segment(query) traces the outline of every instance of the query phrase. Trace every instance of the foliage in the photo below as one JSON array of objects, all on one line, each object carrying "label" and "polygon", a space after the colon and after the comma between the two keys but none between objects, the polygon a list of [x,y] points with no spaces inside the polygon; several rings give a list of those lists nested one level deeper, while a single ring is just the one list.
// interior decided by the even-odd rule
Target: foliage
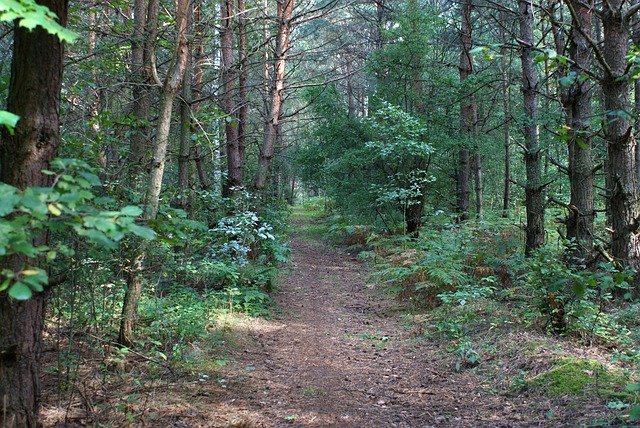
[{"label": "foliage", "polygon": [[8,290],[9,295],[16,299],[23,300],[30,298],[33,292],[42,292],[49,281],[48,274],[43,267],[60,256],[73,256],[74,250],[61,242],[50,246],[37,244],[37,237],[49,232],[60,233],[73,232],[90,243],[109,249],[116,249],[119,242],[129,233],[145,239],[154,239],[155,233],[149,228],[136,223],[136,219],[143,211],[137,206],[127,206],[118,210],[106,209],[113,201],[108,198],[97,197],[94,192],[101,183],[91,167],[81,161],[70,159],[56,159],[51,164],[51,169],[42,173],[51,176],[53,184],[49,187],[32,187],[22,190],[0,182],[0,264],[6,266],[5,260],[10,257],[27,257],[29,261],[23,261],[15,271],[4,267],[1,273],[0,291]]},{"label": "foliage", "polygon": [[9,22],[16,20],[19,26],[31,30],[37,27],[41,27],[50,34],[58,37],[61,41],[68,42],[72,42],[79,36],[72,31],[67,29],[56,22],[57,16],[45,6],[37,4],[35,0],[2,0],[0,3],[0,21]]}]

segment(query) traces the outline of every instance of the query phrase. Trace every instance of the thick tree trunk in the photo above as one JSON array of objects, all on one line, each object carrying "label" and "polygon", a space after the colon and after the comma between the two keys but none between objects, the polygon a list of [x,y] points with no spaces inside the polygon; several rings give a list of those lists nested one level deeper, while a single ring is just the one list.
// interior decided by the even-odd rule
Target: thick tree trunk
[{"label": "thick tree trunk", "polygon": [[243,161],[239,147],[236,105],[234,99],[236,79],[236,74],[234,70],[234,55],[233,19],[234,13],[233,0],[222,0],[221,9],[220,49],[221,55],[221,82],[222,94],[221,107],[226,116],[225,125],[227,168],[227,177],[223,187],[223,196],[230,196],[235,188],[243,186]]},{"label": "thick tree trunk", "polygon": [[[567,239],[572,240],[574,244],[570,251],[571,255],[578,259],[584,259],[591,254],[593,247],[594,221],[595,216],[594,205],[594,170],[592,156],[592,145],[590,133],[591,107],[592,95],[589,80],[577,79],[568,92],[566,107],[569,111],[567,116],[568,124],[571,134],[571,139],[569,143],[569,161],[568,166],[571,192],[570,211],[567,221]],[[593,4],[587,5],[581,0],[567,0],[573,11],[572,29],[570,35],[570,56],[573,62],[570,70],[580,75],[590,68],[592,59],[591,50],[588,40],[591,36]]]},{"label": "thick tree trunk", "polygon": [[[458,167],[456,176],[457,192],[457,202],[456,206],[458,214],[459,221],[463,221],[469,219],[469,200],[470,162],[471,158],[470,151],[467,145],[474,135],[473,130],[476,123],[476,106],[472,96],[461,94],[460,119],[461,134],[466,137],[465,146],[459,149],[458,158]],[[473,6],[470,0],[463,0],[461,6],[461,29],[460,38],[461,46],[459,72],[460,76],[460,81],[463,82],[473,73],[473,63],[471,51],[472,43],[472,33],[471,14]]]},{"label": "thick tree trunk", "polygon": [[[60,94],[63,65],[63,47],[59,40],[40,28],[29,31],[23,28],[15,29],[10,86],[6,110],[21,116],[13,135],[3,129],[0,144],[0,181],[22,189],[32,186],[51,186],[51,176],[43,175],[41,171],[49,168],[49,163],[56,155],[59,143],[59,125]],[[47,291],[35,294],[29,301],[16,301],[11,299],[6,292],[0,292],[0,426],[8,428],[37,427],[40,388],[39,381],[39,367],[45,306]],[[68,0],[40,0],[39,4],[46,6],[58,15],[61,25],[66,25]],[[8,257],[1,267],[20,272],[29,261],[23,257]],[[46,234],[35,239],[34,245],[47,245],[49,238]]]},{"label": "thick tree trunk", "polygon": [[626,59],[629,43],[628,18],[625,14],[625,0],[610,0],[604,7],[602,18],[604,37],[603,53],[607,66],[607,71],[602,81],[606,117],[604,130],[609,164],[607,186],[607,197],[611,205],[611,216],[612,240],[611,245],[612,255],[626,267],[634,269],[640,268],[640,243],[638,238],[637,223],[639,215],[635,158],[636,144],[629,115],[625,112],[630,112],[629,89],[629,80],[627,74],[628,63]]},{"label": "thick tree trunk", "polygon": [[265,127],[263,143],[260,150],[258,169],[253,183],[254,187],[257,191],[262,191],[266,184],[275,148],[275,144],[279,126],[282,106],[286,62],[289,45],[289,37],[291,29],[291,19],[294,7],[294,0],[278,0],[277,13],[279,23],[276,44],[273,87],[271,93],[271,102]]},{"label": "thick tree trunk", "polygon": [[541,181],[541,151],[539,143],[538,108],[538,80],[532,55],[534,44],[534,15],[533,2],[529,0],[519,0],[519,17],[522,71],[524,106],[524,136],[526,149],[524,154],[526,174],[525,195],[526,214],[527,218],[525,252],[527,256],[544,243],[544,216],[543,189]]}]

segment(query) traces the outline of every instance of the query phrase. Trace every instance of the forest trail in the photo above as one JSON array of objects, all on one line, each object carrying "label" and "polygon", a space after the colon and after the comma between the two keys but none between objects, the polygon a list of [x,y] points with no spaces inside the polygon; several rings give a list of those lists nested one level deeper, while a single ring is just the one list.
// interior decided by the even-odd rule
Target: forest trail
[{"label": "forest trail", "polygon": [[244,333],[252,338],[232,356],[234,363],[224,368],[222,389],[213,382],[201,385],[200,391],[192,394],[190,418],[172,426],[259,427],[367,427],[514,426],[519,422],[511,407],[496,395],[487,395],[471,376],[442,366],[434,349],[427,343],[418,344],[408,328],[403,325],[398,303],[366,283],[366,267],[353,256],[320,242],[293,235],[292,240],[292,263],[274,296],[281,312],[274,320],[263,320],[243,326]]}]

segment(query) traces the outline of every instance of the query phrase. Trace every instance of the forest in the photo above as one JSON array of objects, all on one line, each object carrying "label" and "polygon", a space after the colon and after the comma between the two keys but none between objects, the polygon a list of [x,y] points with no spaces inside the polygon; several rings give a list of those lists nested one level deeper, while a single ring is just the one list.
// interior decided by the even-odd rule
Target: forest
[{"label": "forest", "polygon": [[640,149],[640,0],[0,0],[0,154],[0,427],[426,427],[639,426],[640,413]]}]

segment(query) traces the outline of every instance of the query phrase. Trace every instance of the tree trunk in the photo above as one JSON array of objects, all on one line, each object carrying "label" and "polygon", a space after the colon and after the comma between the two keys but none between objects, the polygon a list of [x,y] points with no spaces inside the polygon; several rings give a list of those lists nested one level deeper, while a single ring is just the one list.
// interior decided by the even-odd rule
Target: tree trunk
[{"label": "tree trunk", "polygon": [[[466,139],[459,151],[458,155],[457,186],[457,209],[459,221],[466,221],[469,217],[469,193],[470,165],[470,152],[468,147],[466,146],[473,137],[473,131],[476,121],[476,107],[472,96],[461,93],[460,122],[461,133]],[[463,0],[461,4],[461,15],[462,21],[460,37],[461,47],[459,71],[460,77],[460,81],[463,82],[473,73],[473,63],[471,51],[472,43],[472,34],[471,13],[473,8],[471,0]]]},{"label": "tree trunk", "polygon": [[[568,116],[568,124],[571,134],[571,139],[569,143],[569,160],[568,165],[571,194],[570,211],[567,220],[567,239],[573,241],[574,245],[570,252],[575,259],[584,259],[591,254],[593,247],[594,221],[595,216],[594,205],[594,170],[592,156],[592,145],[590,133],[591,107],[592,95],[589,80],[577,79],[568,92],[566,107],[569,111]],[[567,0],[573,11],[572,29],[570,35],[570,55],[572,62],[571,71],[580,75],[591,67],[592,55],[588,40],[591,36],[593,2],[589,5],[580,0]]]},{"label": "tree trunk", "polygon": [[[191,50],[187,45],[187,62],[182,87],[182,98],[180,101],[180,138],[178,158],[178,205],[185,211],[189,210],[190,193],[189,172],[191,153],[192,115],[192,71],[194,63]],[[192,29],[193,11],[193,5],[190,5],[187,14],[187,31],[190,33]]]},{"label": "tree trunk", "polygon": [[[155,219],[157,215],[168,146],[172,112],[174,100],[181,85],[187,67],[189,50],[187,41],[188,25],[188,7],[191,0],[177,0],[176,20],[177,42],[173,67],[168,73],[163,86],[163,92],[162,103],[158,120],[151,169],[149,173],[144,216],[145,220]],[[137,308],[141,293],[141,276],[145,253],[145,246],[141,245],[134,253],[127,273],[127,290],[124,301],[118,342],[126,346],[131,346],[133,342],[133,328],[136,320]]]},{"label": "tree trunk", "polygon": [[[502,218],[509,218],[511,194],[511,158],[510,147],[511,133],[510,129],[511,119],[510,86],[509,66],[508,57],[508,46],[507,48],[508,39],[506,31],[502,28],[501,33],[501,41],[503,45],[501,49],[501,56],[503,104],[504,118],[503,130],[504,162],[504,177]],[[501,11],[501,21],[506,25],[508,16],[506,11]]]},{"label": "tree trunk", "polygon": [[237,0],[238,30],[238,49],[239,61],[238,84],[238,153],[240,161],[239,169],[240,169],[239,175],[244,179],[244,168],[245,156],[246,136],[248,124],[247,82],[248,74],[247,39],[246,16],[246,11],[245,0]]},{"label": "tree trunk", "polygon": [[604,37],[603,52],[607,70],[602,80],[606,119],[604,130],[607,149],[609,167],[608,171],[607,196],[611,205],[611,226],[612,230],[611,245],[612,255],[626,267],[636,269],[640,267],[640,242],[638,242],[637,221],[639,214],[635,158],[636,144],[630,119],[629,84],[626,56],[628,52],[629,43],[628,18],[625,13],[625,0],[610,0],[604,7],[602,18]]},{"label": "tree trunk", "polygon": [[260,150],[258,169],[254,181],[254,188],[258,191],[262,191],[266,184],[274,152],[276,139],[280,122],[280,118],[282,106],[285,72],[287,53],[289,46],[289,37],[291,29],[291,21],[294,5],[294,0],[278,0],[277,13],[279,23],[276,44],[273,87],[271,93],[271,102],[265,127],[263,143]]},{"label": "tree trunk", "polygon": [[134,85],[132,90],[133,98],[133,115],[136,120],[130,145],[129,162],[129,168],[135,174],[140,172],[148,160],[148,151],[150,147],[150,125],[149,120],[152,101],[151,87],[154,83],[152,68],[152,60],[149,55],[155,45],[155,39],[157,31],[154,27],[157,23],[158,5],[156,0],[135,0],[134,7],[134,27],[131,45],[132,81]]},{"label": "tree trunk", "polygon": [[544,218],[543,189],[541,181],[541,151],[539,143],[538,108],[538,80],[532,55],[534,44],[534,12],[532,0],[519,0],[519,16],[522,72],[524,107],[524,127],[525,151],[524,155],[526,172],[525,199],[527,221],[526,226],[526,234],[525,253],[528,257],[533,251],[544,243]]},{"label": "tree trunk", "polygon": [[[40,172],[49,168],[49,163],[56,155],[59,143],[59,125],[60,95],[63,66],[63,47],[58,38],[39,28],[30,31],[23,28],[15,28],[10,85],[6,109],[21,117],[13,135],[3,128],[0,143],[0,181],[23,189],[33,186],[49,186],[53,183],[51,177]],[[5,292],[0,292],[0,426],[8,428],[35,427],[38,423],[40,385],[39,380],[43,322],[47,296],[46,292],[36,294],[28,301],[15,301]],[[39,4],[46,6],[58,15],[61,25],[66,25],[68,0],[40,0]],[[5,258],[4,268],[19,272],[27,265],[28,259],[20,255]],[[34,245],[48,245],[49,237],[46,233],[35,240]]]},{"label": "tree trunk", "polygon": [[240,151],[238,137],[238,127],[236,115],[236,106],[234,98],[236,77],[234,69],[233,40],[233,14],[234,16],[233,0],[222,0],[221,9],[220,49],[221,55],[221,77],[222,96],[221,107],[226,116],[225,119],[225,125],[227,168],[227,178],[223,188],[223,196],[230,196],[235,188],[241,187],[243,183],[242,168],[243,161],[240,156]]}]

